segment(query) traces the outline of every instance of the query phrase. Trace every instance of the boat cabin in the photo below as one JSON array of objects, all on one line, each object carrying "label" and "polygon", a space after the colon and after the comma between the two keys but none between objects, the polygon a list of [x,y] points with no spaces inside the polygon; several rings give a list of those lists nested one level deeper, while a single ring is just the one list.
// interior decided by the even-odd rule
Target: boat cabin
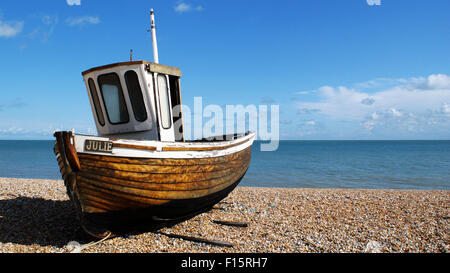
[{"label": "boat cabin", "polygon": [[182,122],[180,84],[181,71],[177,68],[145,61],[132,61],[112,64],[93,68],[82,72],[97,129],[99,136],[107,136],[111,138],[121,138],[143,140],[174,141],[184,141]]}]

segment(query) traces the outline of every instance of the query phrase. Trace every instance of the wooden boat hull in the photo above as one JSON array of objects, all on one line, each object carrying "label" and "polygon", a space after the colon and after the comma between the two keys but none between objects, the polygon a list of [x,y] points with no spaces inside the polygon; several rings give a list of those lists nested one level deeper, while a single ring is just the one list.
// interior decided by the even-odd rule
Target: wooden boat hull
[{"label": "wooden boat hull", "polygon": [[[151,145],[139,145],[139,142],[128,144],[111,141],[112,150],[111,154],[86,152],[80,142],[97,138],[92,136],[76,137],[70,132],[56,132],[55,152],[69,196],[74,205],[81,223],[86,232],[97,237],[104,237],[115,229],[142,224],[158,227],[191,217],[208,209],[228,195],[242,179],[250,164],[252,135],[222,143],[189,143],[184,146],[167,144],[150,150]],[[123,156],[128,152],[131,156]]]}]

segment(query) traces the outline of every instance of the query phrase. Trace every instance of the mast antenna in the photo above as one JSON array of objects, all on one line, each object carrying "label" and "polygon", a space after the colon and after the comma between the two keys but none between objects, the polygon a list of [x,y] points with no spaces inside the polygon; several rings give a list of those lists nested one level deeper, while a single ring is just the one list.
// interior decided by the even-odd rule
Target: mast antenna
[{"label": "mast antenna", "polygon": [[153,7],[150,12],[151,22],[151,29],[152,41],[153,49],[154,61],[155,63],[159,63],[158,54],[157,42],[156,37],[156,27],[155,23],[154,12]]}]

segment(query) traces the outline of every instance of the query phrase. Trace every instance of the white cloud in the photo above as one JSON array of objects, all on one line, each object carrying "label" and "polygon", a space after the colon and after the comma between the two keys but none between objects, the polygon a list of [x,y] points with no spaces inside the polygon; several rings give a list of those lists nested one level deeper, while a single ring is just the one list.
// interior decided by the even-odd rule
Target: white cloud
[{"label": "white cloud", "polygon": [[84,124],[71,124],[66,127],[61,125],[44,123],[38,123],[32,124],[27,123],[19,125],[4,125],[0,124],[0,139],[8,139],[12,137],[15,139],[53,139],[53,132],[56,131],[69,130],[74,129],[76,133],[83,134],[87,134],[91,135],[96,134],[96,130],[90,125]]},{"label": "white cloud", "polygon": [[359,89],[355,88],[324,86],[316,90],[319,100],[296,103],[298,114],[312,114],[306,109],[313,109],[324,118],[341,121],[357,122],[364,128],[370,131],[387,126],[411,132],[416,131],[426,131],[429,126],[439,126],[450,129],[450,76],[443,74],[432,74],[427,77],[391,80],[383,79],[384,82],[398,82],[395,86],[371,93],[360,90],[370,86],[378,86],[375,80]]},{"label": "white cloud", "polygon": [[304,108],[300,108],[298,109],[297,110],[297,114],[300,115],[308,115],[316,113],[318,113],[321,111],[318,109],[312,109]]},{"label": "white cloud", "polygon": [[443,103],[442,107],[441,108],[441,112],[445,115],[450,116],[450,105],[447,103]]},{"label": "white cloud", "polygon": [[18,134],[24,132],[24,129],[19,127],[13,126],[5,129],[0,129],[0,135],[11,135]]},{"label": "white cloud", "polygon": [[6,22],[0,20],[0,37],[5,37],[7,38],[16,36],[16,35],[22,31],[24,24],[24,22],[22,21]]},{"label": "white cloud", "polygon": [[393,117],[402,117],[403,115],[404,114],[400,111],[394,108],[391,108],[390,111],[391,112]]},{"label": "white cloud", "polygon": [[89,24],[96,24],[100,23],[100,21],[99,17],[95,16],[82,16],[78,17],[70,17],[66,19],[66,23],[70,26],[83,26]]},{"label": "white cloud", "polygon": [[340,119],[351,119],[356,120],[365,116],[370,108],[373,107],[360,103],[369,96],[369,94],[356,91],[356,90],[343,87],[334,88],[329,86],[325,86],[318,89],[318,94],[322,99],[318,102],[301,102],[297,103],[298,112],[306,113],[305,109],[316,109],[316,111],[329,116]]},{"label": "white cloud", "polygon": [[58,23],[58,16],[54,15],[56,16],[48,15],[43,15],[42,18],[42,23],[46,25],[54,25]]},{"label": "white cloud", "polygon": [[449,76],[442,74],[438,74],[436,75],[430,75],[425,82],[429,88],[436,89],[450,89],[450,76]]},{"label": "white cloud", "polygon": [[408,80],[401,78],[396,79],[388,78],[375,78],[377,79],[367,81],[365,82],[360,82],[353,85],[354,88],[359,89],[365,89],[384,88],[390,86],[395,86],[401,84],[407,83],[409,81]]},{"label": "white cloud", "polygon": [[42,23],[42,25],[38,24],[34,24],[34,28],[32,32],[28,33],[27,36],[30,39],[37,39],[44,43],[48,42],[48,41],[53,34],[55,27],[58,23],[59,19],[57,15],[40,15],[39,17]]},{"label": "white cloud", "polygon": [[67,5],[71,6],[75,5],[79,5],[77,6],[81,5],[81,0],[66,0]]},{"label": "white cloud", "polygon": [[202,11],[204,8],[200,5],[194,7],[190,4],[183,2],[179,2],[174,8],[175,11],[179,13],[189,12],[192,11]]}]

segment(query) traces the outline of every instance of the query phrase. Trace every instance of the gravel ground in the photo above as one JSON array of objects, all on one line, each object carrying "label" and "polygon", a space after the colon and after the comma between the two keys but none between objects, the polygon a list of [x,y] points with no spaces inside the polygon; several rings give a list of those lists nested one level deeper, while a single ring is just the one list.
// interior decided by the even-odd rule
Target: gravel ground
[{"label": "gravel ground", "polygon": [[[169,228],[164,228],[157,232],[132,231],[128,234],[99,242],[85,234],[81,229],[66,193],[62,180],[48,180],[0,178],[0,252],[44,252],[48,253],[71,252],[157,252],[198,252],[202,253],[243,252],[280,252],[284,253],[301,252],[450,252],[449,229],[449,211],[450,191],[389,190],[319,189],[262,188],[238,187],[225,199],[209,211]],[[163,234],[172,234],[224,241],[233,244],[233,247],[222,247],[169,237]],[[235,227],[216,224],[212,220],[228,220],[248,223],[248,227]]]}]

